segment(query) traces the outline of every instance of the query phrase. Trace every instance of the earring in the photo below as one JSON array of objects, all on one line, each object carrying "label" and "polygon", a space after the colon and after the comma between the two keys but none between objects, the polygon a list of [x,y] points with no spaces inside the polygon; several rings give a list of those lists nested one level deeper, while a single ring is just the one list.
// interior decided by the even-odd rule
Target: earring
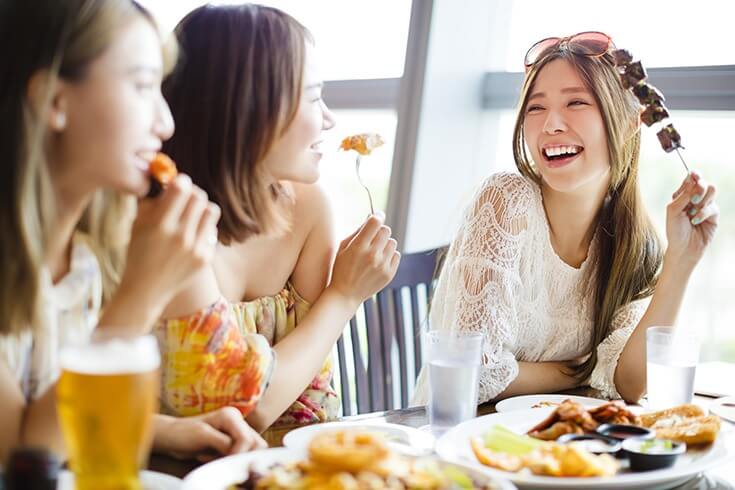
[{"label": "earring", "polygon": [[58,112],[53,115],[52,120],[53,129],[59,131],[64,130],[66,123],[66,114],[62,112]]}]

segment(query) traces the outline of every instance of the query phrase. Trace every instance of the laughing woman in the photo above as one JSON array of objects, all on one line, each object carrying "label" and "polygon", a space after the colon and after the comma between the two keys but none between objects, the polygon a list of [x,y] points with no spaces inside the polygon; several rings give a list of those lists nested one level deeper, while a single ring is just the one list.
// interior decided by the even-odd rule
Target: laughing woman
[{"label": "laughing woman", "polygon": [[[521,394],[554,392],[588,383],[608,397],[637,401],[646,391],[645,333],[648,326],[674,325],[689,278],[713,237],[719,221],[714,188],[694,172],[687,176],[666,207],[666,236],[668,245],[664,251],[642,203],[638,178],[640,141],[638,101],[622,85],[611,53],[613,42],[603,33],[585,33],[567,38],[541,42],[530,49],[525,60],[527,69],[513,139],[515,163],[520,173],[493,174],[480,188],[450,249],[433,302],[431,325],[484,334],[484,346],[479,381],[479,402]],[[425,403],[427,396],[426,372],[422,372],[415,401]]]}]

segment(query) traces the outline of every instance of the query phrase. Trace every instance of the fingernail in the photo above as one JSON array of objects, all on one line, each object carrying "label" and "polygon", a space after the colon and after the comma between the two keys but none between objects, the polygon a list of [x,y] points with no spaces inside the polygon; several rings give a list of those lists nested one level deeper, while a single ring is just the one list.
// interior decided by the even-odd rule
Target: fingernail
[{"label": "fingernail", "polygon": [[192,181],[190,177],[188,175],[184,174],[180,174],[177,176],[177,180],[179,185],[182,189],[187,189],[191,187],[192,185]]},{"label": "fingernail", "polygon": [[378,219],[384,220],[385,218],[385,213],[382,211],[379,210],[374,213],[376,217],[380,218]]},{"label": "fingernail", "polygon": [[695,205],[700,203],[702,199],[702,195],[698,194],[697,194],[691,197],[691,203],[695,204]]},{"label": "fingernail", "polygon": [[691,224],[693,225],[697,225],[701,223],[703,221],[701,217],[698,216],[691,219]]},{"label": "fingernail", "polygon": [[697,212],[697,209],[693,207],[688,211],[688,213],[690,216],[694,216]]}]

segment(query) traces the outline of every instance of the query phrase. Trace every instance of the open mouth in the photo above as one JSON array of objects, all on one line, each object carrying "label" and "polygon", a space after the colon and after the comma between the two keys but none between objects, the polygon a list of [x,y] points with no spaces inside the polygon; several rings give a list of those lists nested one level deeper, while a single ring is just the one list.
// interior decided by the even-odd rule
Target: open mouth
[{"label": "open mouth", "polygon": [[557,166],[568,163],[579,155],[584,149],[583,147],[576,145],[558,145],[560,146],[547,147],[542,149],[542,153],[545,160],[552,166]]}]

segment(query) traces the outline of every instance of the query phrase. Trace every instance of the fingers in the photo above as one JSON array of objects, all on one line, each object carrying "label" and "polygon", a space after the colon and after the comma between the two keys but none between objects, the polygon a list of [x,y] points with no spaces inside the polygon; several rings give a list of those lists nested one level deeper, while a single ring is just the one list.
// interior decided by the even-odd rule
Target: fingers
[{"label": "fingers", "polygon": [[714,224],[718,224],[719,214],[719,208],[716,203],[712,202],[700,210],[691,220],[692,225],[696,226],[706,222]]},{"label": "fingers", "polygon": [[201,440],[199,446],[210,447],[220,454],[224,455],[229,453],[230,449],[233,445],[233,441],[231,437],[216,428],[205,420],[203,424],[201,424],[200,433]]},{"label": "fingers", "polygon": [[672,200],[677,198],[685,188],[689,186],[696,180],[700,178],[699,174],[692,170],[682,182],[678,189],[672,194]]},{"label": "fingers", "polygon": [[376,215],[370,216],[361,229],[354,238],[351,243],[360,248],[365,249],[369,247],[376,235],[381,229],[383,226],[383,219]]},{"label": "fingers", "polygon": [[689,206],[692,193],[696,187],[699,180],[697,174],[692,173],[684,182],[672,197],[672,201],[667,206],[669,213],[673,213],[675,215],[685,211],[688,205]]},{"label": "fingers", "polygon": [[255,449],[267,447],[265,440],[245,422],[241,413],[236,409],[232,407],[225,407],[213,413],[214,416],[211,422],[214,427],[228,434],[233,444],[223,454],[233,454],[248,451]]},{"label": "fingers", "polygon": [[217,224],[221,215],[221,209],[214,203],[209,202],[206,207],[197,226],[196,237],[197,246],[202,250],[211,251],[217,242]]},{"label": "fingers", "polygon": [[208,202],[208,195],[201,189],[195,186],[190,195],[179,220],[180,225],[182,229],[182,237],[184,245],[193,244],[198,235],[198,231],[199,225],[202,220],[202,216],[207,208]]},{"label": "fingers", "polygon": [[697,225],[704,221],[714,214],[716,214],[717,208],[714,204],[714,200],[716,193],[716,188],[711,185],[701,186],[697,186],[696,191],[697,193],[692,196],[690,200],[691,204],[688,213],[692,224]]},{"label": "fingers", "polygon": [[167,224],[170,228],[174,228],[188,202],[193,186],[191,178],[185,174],[179,174],[173,182],[163,192],[161,196],[157,198],[160,207],[163,211],[160,219],[162,224]]}]

